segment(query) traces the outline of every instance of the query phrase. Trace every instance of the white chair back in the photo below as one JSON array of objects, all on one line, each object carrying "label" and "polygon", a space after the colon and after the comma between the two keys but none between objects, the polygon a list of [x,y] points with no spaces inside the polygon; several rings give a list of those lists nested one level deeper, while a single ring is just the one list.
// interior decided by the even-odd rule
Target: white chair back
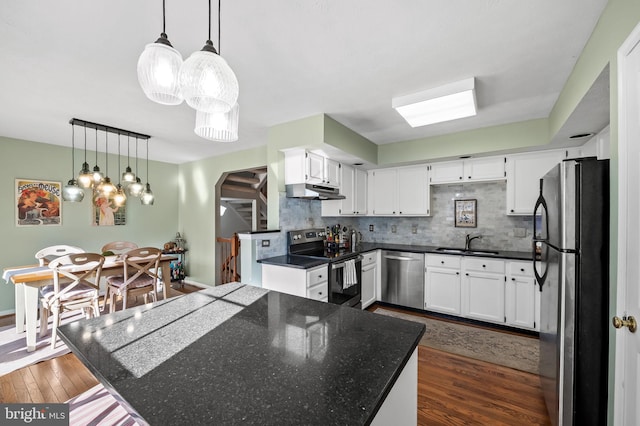
[{"label": "white chair back", "polygon": [[70,254],[75,253],[83,253],[86,251],[79,247],[72,246],[68,245],[54,245],[42,249],[38,251],[35,255],[35,257],[38,261],[40,266],[44,266],[50,261],[56,258]]}]

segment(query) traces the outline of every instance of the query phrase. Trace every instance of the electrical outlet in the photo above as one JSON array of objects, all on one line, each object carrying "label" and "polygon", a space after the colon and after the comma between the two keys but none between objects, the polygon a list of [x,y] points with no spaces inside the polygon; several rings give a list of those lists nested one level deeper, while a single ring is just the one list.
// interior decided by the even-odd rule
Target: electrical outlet
[{"label": "electrical outlet", "polygon": [[391,231],[392,233],[396,233],[397,231],[397,226],[395,225],[391,225]]},{"label": "electrical outlet", "polygon": [[261,240],[261,243],[262,247],[269,247],[270,245],[270,240]]},{"label": "electrical outlet", "polygon": [[413,225],[411,229],[412,234],[417,234],[417,226],[415,225]]},{"label": "electrical outlet", "polygon": [[370,232],[374,232],[374,225],[372,224],[369,225],[369,230]]},{"label": "electrical outlet", "polygon": [[515,227],[517,228],[514,228],[514,237],[518,237],[522,238],[526,237],[526,228],[519,227]]}]

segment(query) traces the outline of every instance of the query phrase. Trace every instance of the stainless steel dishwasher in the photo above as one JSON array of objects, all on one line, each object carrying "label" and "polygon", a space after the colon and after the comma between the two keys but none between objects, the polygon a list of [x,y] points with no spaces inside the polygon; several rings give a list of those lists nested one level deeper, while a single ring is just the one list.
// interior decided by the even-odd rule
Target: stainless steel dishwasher
[{"label": "stainless steel dishwasher", "polygon": [[382,251],[381,282],[381,301],[391,303],[402,306],[420,309],[424,309],[424,254],[408,252],[386,251]]}]

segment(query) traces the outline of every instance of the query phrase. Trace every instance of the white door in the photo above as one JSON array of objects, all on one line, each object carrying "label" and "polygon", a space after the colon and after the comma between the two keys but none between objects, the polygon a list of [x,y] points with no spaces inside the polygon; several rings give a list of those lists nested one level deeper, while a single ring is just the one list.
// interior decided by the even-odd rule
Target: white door
[{"label": "white door", "polygon": [[[630,316],[640,319],[640,297],[639,293],[640,273],[640,228],[638,218],[640,207],[640,176],[638,164],[640,164],[640,124],[638,118],[640,113],[640,24],[618,50],[619,118],[619,156],[618,247],[617,309],[613,314],[619,317]],[[640,359],[640,330],[632,334],[626,326],[616,331],[614,425],[636,425],[640,422],[638,394],[638,359]]]}]

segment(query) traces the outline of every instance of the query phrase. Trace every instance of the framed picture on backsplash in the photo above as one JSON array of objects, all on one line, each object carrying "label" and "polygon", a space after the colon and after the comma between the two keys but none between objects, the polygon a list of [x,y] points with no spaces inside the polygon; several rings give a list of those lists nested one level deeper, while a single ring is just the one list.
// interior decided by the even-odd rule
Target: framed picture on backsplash
[{"label": "framed picture on backsplash", "polygon": [[455,220],[455,227],[468,227],[473,228],[477,227],[477,199],[463,199],[461,200],[454,200],[455,210],[454,214]]}]

